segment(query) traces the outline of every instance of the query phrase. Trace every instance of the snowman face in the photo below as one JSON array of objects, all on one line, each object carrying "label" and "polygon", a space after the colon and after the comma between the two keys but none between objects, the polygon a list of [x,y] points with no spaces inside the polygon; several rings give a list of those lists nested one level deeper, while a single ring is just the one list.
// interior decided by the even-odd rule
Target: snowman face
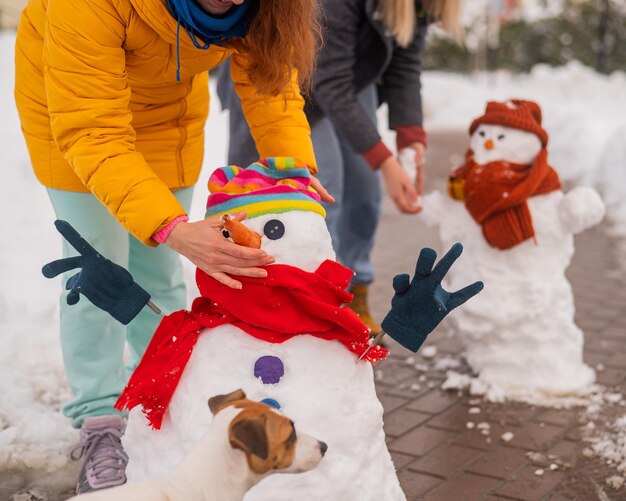
[{"label": "snowman face", "polygon": [[319,214],[308,211],[291,211],[277,214],[268,214],[244,220],[243,224],[261,236],[261,248],[276,259],[275,263],[291,265],[313,273],[325,259],[335,260],[335,254],[332,247],[332,242],[324,218]]},{"label": "snowman face", "polygon": [[541,142],[535,134],[517,129],[497,125],[481,124],[474,132],[470,139],[470,147],[474,153],[474,161],[480,165],[496,161],[504,161],[524,165],[531,164],[542,148]]}]

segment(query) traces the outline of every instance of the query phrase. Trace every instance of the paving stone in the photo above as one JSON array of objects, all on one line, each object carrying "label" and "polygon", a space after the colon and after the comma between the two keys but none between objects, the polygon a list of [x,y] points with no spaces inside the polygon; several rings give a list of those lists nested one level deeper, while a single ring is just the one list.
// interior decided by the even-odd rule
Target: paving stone
[{"label": "paving stone", "polygon": [[500,480],[468,473],[464,473],[445,482],[441,484],[436,488],[428,493],[422,500],[427,501],[478,500],[498,486]]},{"label": "paving stone", "polygon": [[408,469],[422,472],[448,478],[453,476],[467,465],[482,455],[482,452],[476,450],[449,444],[445,444],[440,447],[408,465]]},{"label": "paving stone", "polygon": [[439,414],[432,417],[427,423],[429,427],[460,432],[466,430],[466,423],[469,421],[466,407],[460,404],[455,404]]},{"label": "paving stone", "polygon": [[528,466],[513,478],[509,479],[508,481],[495,491],[496,494],[524,501],[540,501],[554,489],[565,477],[564,472],[546,470],[542,476],[538,476],[534,473],[539,469],[535,466]]},{"label": "paving stone", "polygon": [[397,437],[416,427],[431,417],[432,415],[404,409],[399,409],[384,417],[384,425],[385,433],[390,436]]},{"label": "paving stone", "polygon": [[577,409],[548,409],[537,413],[533,418],[533,421],[537,422],[541,422],[564,427],[570,426],[576,419],[578,411]]},{"label": "paving stone", "polygon": [[463,347],[462,342],[458,339],[454,337],[449,336],[444,338],[443,340],[437,342],[437,349],[448,354],[457,354],[463,352]]},{"label": "paving stone", "polygon": [[383,406],[385,414],[385,418],[386,420],[386,415],[392,412],[407,403],[408,401],[407,399],[394,396],[388,394],[382,391],[378,391],[378,397]]},{"label": "paving stone", "polygon": [[400,470],[416,459],[412,456],[395,452],[390,452],[390,454],[396,470]]},{"label": "paving stone", "polygon": [[[496,423],[491,423],[490,431],[490,435],[484,435],[478,428],[468,429],[454,438],[452,442],[457,445],[483,450],[489,450],[501,443],[501,437],[503,433],[510,431],[515,433],[516,429],[511,427],[504,427]],[[484,420],[479,417],[471,416],[475,418],[470,420],[476,424]]]},{"label": "paving stone", "polygon": [[393,451],[416,456],[422,456],[439,445],[454,437],[454,433],[421,426],[394,440],[389,445],[389,449]]},{"label": "paving stone", "polygon": [[596,382],[603,385],[610,386],[615,385],[620,383],[624,380],[626,376],[626,372],[622,370],[615,369],[608,367],[601,371],[596,371],[597,379],[596,377]]},{"label": "paving stone", "polygon": [[[415,472],[408,470],[402,470],[397,474],[402,488],[406,495],[408,500],[415,501],[421,499],[424,494],[431,490],[442,482],[440,478]],[[336,500],[328,500],[332,501]]]},{"label": "paving stone", "polygon": [[455,392],[444,391],[439,389],[435,389],[425,395],[419,398],[407,405],[407,408],[413,410],[433,414],[438,414],[458,401],[458,398]]},{"label": "paving stone", "polygon": [[617,352],[608,357],[604,363],[607,366],[615,368],[622,369],[626,366],[626,352]]},{"label": "paving stone", "polygon": [[541,423],[532,422],[526,424],[521,430],[515,433],[513,439],[506,446],[521,448],[530,451],[544,451],[556,441],[557,437],[566,433],[566,429],[562,427],[545,424],[541,427]]},{"label": "paving stone", "polygon": [[505,479],[528,463],[528,460],[525,452],[520,450],[503,446],[498,446],[483,455],[467,467],[467,471],[487,476],[491,476],[501,479]]}]

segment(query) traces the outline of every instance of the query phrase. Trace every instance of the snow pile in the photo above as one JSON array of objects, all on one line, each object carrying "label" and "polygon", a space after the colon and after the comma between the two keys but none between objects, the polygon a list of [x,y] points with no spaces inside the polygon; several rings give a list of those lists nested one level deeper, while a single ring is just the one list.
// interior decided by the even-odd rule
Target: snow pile
[{"label": "snow pile", "polygon": [[[154,432],[138,407],[131,411],[123,444],[130,458],[127,473],[131,481],[158,476],[180,463],[209,425],[212,417],[206,404],[209,397],[242,388],[251,400],[270,398],[278,402],[283,412],[295,422],[296,429],[328,443],[328,451],[319,466],[307,473],[296,475],[273,475],[254,487],[246,496],[246,500],[292,500],[295,492],[305,493],[308,501],[349,499],[394,501],[406,499],[400,487],[386,443],[383,428],[383,408],[376,395],[372,365],[364,362],[356,363],[356,357],[340,343],[302,334],[280,344],[269,343],[251,336],[231,324],[202,331],[171,401],[161,430]],[[273,240],[263,237],[262,248],[275,257],[278,263],[288,264],[307,271],[315,271],[323,261],[336,259],[324,218],[314,212],[290,211],[285,213],[264,215],[245,220],[244,224],[264,236],[264,227],[271,220],[279,220],[285,227],[284,237]],[[255,376],[255,367],[260,357],[274,357],[280,360],[285,373],[278,382],[265,383]]]}]

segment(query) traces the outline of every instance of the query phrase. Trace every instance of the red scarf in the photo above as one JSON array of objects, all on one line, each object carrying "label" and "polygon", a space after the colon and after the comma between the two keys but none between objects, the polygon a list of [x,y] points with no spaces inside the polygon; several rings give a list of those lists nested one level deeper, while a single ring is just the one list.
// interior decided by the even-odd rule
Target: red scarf
[{"label": "red scarf", "polygon": [[[117,409],[131,409],[137,405],[142,405],[144,413],[153,427],[159,430],[165,412],[200,334],[206,329],[229,323],[257,338],[273,343],[281,343],[298,335],[307,334],[326,340],[337,340],[356,355],[361,355],[369,345],[369,331],[356,314],[340,305],[352,301],[352,295],[345,290],[353,274],[351,270],[333,261],[325,260],[314,274],[288,265],[274,265],[265,267],[269,275],[265,278],[236,277],[243,283],[243,290],[231,289],[197,269],[196,279],[201,295],[193,303],[191,311],[181,310],[164,318],[157,329],[141,361],[115,405]],[[374,363],[386,357],[389,352],[378,345],[369,351],[364,360]]]},{"label": "red scarf", "polygon": [[450,181],[465,181],[464,188],[465,206],[472,216],[482,227],[484,237],[490,245],[502,250],[514,247],[535,235],[532,219],[527,202],[530,197],[562,189],[557,172],[547,162],[547,152],[544,147],[531,165],[521,165],[500,161],[479,165],[474,162],[471,150],[466,154],[466,163],[454,171]]}]

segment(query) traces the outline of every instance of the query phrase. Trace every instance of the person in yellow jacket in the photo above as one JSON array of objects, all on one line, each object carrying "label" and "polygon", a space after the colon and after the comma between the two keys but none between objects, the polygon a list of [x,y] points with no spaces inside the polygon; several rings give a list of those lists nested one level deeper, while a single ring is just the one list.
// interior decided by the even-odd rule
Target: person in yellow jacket
[{"label": "person in yellow jacket", "polygon": [[[265,276],[262,266],[274,261],[264,251],[243,248],[223,239],[217,219],[189,222],[187,214],[203,160],[204,126],[209,107],[208,72],[230,56],[232,63],[231,75],[261,157],[292,156],[307,164],[314,175],[317,170],[299,87],[310,83],[319,31],[317,0],[30,0],[22,15],[17,36],[15,98],[35,174],[47,190],[57,218],[69,221],[99,252],[128,269],[159,305],[172,312],[186,305],[180,254],[224,284],[240,288],[236,276]],[[126,329],[85,300],[70,308],[61,301],[61,341],[67,376],[75,397],[63,410],[81,430],[81,440],[72,457],[84,459],[77,491],[84,492],[124,484],[126,457],[119,441],[125,424],[113,406],[127,379],[127,373],[138,363],[156,326],[157,316],[143,311]],[[129,342],[131,358],[126,368],[123,362],[124,342]],[[75,255],[75,251],[65,243],[64,257]],[[318,181],[314,183],[325,199],[329,197]]]}]

